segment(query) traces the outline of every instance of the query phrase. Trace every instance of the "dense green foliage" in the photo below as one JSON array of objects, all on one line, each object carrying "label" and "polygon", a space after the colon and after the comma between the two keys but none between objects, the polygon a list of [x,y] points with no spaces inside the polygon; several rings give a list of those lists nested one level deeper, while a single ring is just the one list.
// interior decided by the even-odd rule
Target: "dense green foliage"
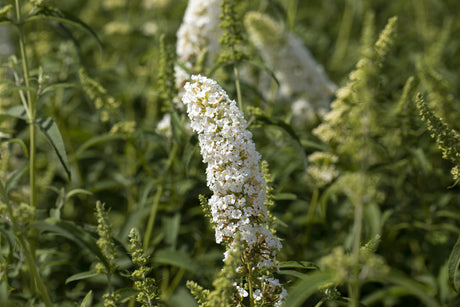
[{"label": "dense green foliage", "polygon": [[[460,3],[456,0],[384,1],[321,0],[313,1],[284,0],[224,1],[225,13],[221,18],[220,57],[203,51],[190,69],[175,56],[176,36],[188,3],[184,0],[65,0],[0,0],[0,306],[198,306],[233,306],[228,277],[235,269],[235,263],[222,261],[224,248],[216,243],[206,200],[210,194],[196,135],[192,131],[174,78],[174,66],[215,79],[243,109],[257,149],[262,156],[272,222],[282,242],[279,277],[289,294],[285,306],[460,306],[458,267],[460,263],[460,77]],[[256,11],[272,18],[266,34],[262,21],[254,26],[270,44],[289,42],[287,32],[299,38],[338,88],[330,98],[330,110],[300,115],[293,106],[294,100],[307,97],[308,93],[279,94],[282,80],[249,34],[248,12]]]}]

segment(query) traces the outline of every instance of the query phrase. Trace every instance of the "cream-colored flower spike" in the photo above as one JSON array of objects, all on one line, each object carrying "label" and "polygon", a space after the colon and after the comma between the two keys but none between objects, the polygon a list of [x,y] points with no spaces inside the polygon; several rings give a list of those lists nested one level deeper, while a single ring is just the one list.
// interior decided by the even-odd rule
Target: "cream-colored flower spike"
[{"label": "cream-colored flower spike", "polygon": [[[264,205],[266,185],[263,175],[259,170],[260,155],[256,150],[252,139],[252,135],[247,129],[247,123],[237,106],[235,101],[230,99],[225,92],[214,80],[198,75],[191,78],[193,82],[185,84],[185,92],[182,99],[187,108],[187,112],[190,119],[192,128],[198,135],[203,162],[207,163],[207,183],[213,194],[208,203],[211,210],[217,243],[225,243],[227,248],[225,259],[229,256],[236,238],[240,238],[241,250],[246,251],[251,257],[245,265],[264,273],[259,276],[253,295],[255,300],[264,300],[275,306],[279,305],[286,292],[282,287],[277,279],[273,278],[270,273],[278,269],[276,254],[281,248],[281,242],[270,230],[268,226],[268,212],[265,203]],[[244,286],[235,282],[236,288],[240,294],[244,296]]]},{"label": "cream-colored flower spike", "polygon": [[306,104],[305,108],[314,110],[316,112],[323,113],[328,110],[331,98],[337,88],[335,84],[330,81],[322,66],[317,63],[309,51],[298,37],[286,30],[269,16],[258,12],[250,12],[246,14],[244,23],[251,40],[258,49],[267,65],[273,70],[280,84],[280,92],[283,97],[289,99],[294,99],[304,98]]},{"label": "cream-colored flower spike", "polygon": [[[200,57],[207,51],[207,62],[211,64],[219,49],[219,44],[218,39],[220,34],[219,21],[221,10],[221,0],[189,0],[187,8],[185,12],[182,24],[177,33],[177,42],[176,51],[178,61],[182,63],[189,69],[193,68]],[[176,83],[178,87],[182,87],[186,81],[190,76],[185,70],[178,66],[175,67],[176,77]]]}]

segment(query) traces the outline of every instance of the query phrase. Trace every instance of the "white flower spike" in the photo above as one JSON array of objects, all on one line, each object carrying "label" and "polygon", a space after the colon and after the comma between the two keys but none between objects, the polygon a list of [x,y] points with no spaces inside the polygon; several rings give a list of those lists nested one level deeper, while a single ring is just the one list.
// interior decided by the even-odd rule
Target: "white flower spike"
[{"label": "white flower spike", "polygon": [[[286,293],[279,282],[268,273],[278,270],[276,255],[282,246],[280,241],[270,230],[268,224],[268,211],[265,202],[266,183],[259,169],[260,154],[256,151],[251,132],[247,131],[247,123],[237,105],[215,81],[199,75],[191,78],[193,82],[185,84],[185,92],[181,101],[186,105],[192,128],[198,135],[203,162],[207,163],[207,184],[214,194],[207,203],[211,206],[212,220],[215,226],[216,243],[225,243],[227,248],[225,259],[229,254],[236,237],[240,238],[241,249],[251,252],[252,258],[247,260],[250,267],[263,272],[257,282],[253,296],[258,301],[262,301],[264,296],[265,302],[280,303]],[[242,285],[237,285],[238,293],[244,296]]]}]

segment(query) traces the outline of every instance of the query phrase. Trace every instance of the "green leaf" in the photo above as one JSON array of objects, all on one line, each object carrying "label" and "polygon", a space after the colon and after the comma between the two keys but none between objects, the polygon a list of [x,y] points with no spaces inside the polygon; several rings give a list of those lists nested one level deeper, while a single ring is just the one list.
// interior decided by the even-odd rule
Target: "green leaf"
[{"label": "green leaf", "polygon": [[80,189],[76,188],[78,189],[73,189],[65,194],[67,199],[73,197],[75,195],[81,194],[88,195],[92,195],[93,193],[87,190],[83,189]]},{"label": "green leaf", "polygon": [[315,263],[307,261],[282,261],[284,262],[280,262],[280,264],[279,268],[282,269],[314,269],[318,269],[318,267]]},{"label": "green leaf", "polygon": [[5,188],[3,184],[0,179],[0,193],[1,199],[2,199],[4,203],[8,203],[9,201],[9,199]]},{"label": "green leaf", "polygon": [[116,289],[115,293],[118,299],[116,300],[121,303],[125,303],[133,297],[138,294],[138,291],[135,290],[131,287],[127,288]]},{"label": "green leaf", "polygon": [[408,290],[402,287],[398,286],[389,286],[391,287],[386,287],[382,289],[374,291],[363,298],[362,301],[365,306],[371,306],[378,305],[377,303],[381,301],[383,301],[387,298],[392,298],[394,299],[402,296],[406,296],[412,294]]},{"label": "green leaf", "polygon": [[274,119],[261,115],[257,115],[256,118],[259,121],[265,124],[275,126],[280,128],[288,133],[297,143],[301,145],[300,139],[294,129],[288,124],[283,121],[278,119]]},{"label": "green leaf", "polygon": [[53,84],[44,88],[41,92],[42,95],[60,88],[69,88],[76,87],[78,86],[74,83],[56,83],[58,84]]},{"label": "green leaf", "polygon": [[59,159],[67,174],[69,182],[71,179],[71,173],[68,160],[67,154],[65,148],[63,139],[58,127],[52,118],[46,117],[48,118],[42,118],[37,120],[37,124],[41,131],[45,136],[50,143],[57,155]]},{"label": "green leaf", "polygon": [[75,274],[66,279],[65,284],[67,284],[73,281],[81,280],[89,278],[94,277],[101,274],[94,270],[90,270],[92,271],[88,271]]},{"label": "green leaf", "polygon": [[27,113],[23,106],[19,105],[20,106],[15,106],[10,108],[0,115],[2,117],[12,117],[24,120],[27,120]]},{"label": "green leaf", "polygon": [[163,264],[170,265],[182,268],[192,272],[196,272],[198,268],[197,264],[193,260],[188,254],[182,252],[171,250],[163,249],[157,251],[154,255],[153,262],[157,264]]},{"label": "green leaf", "polygon": [[285,301],[282,307],[295,307],[302,306],[303,302],[309,297],[332,280],[332,275],[328,273],[318,271],[311,274],[306,274],[304,278],[300,280],[291,288]]},{"label": "green leaf", "polygon": [[19,145],[23,151],[24,154],[27,159],[29,155],[27,147],[23,140],[16,138],[12,138],[14,139],[8,139],[7,142],[10,143],[15,143]]},{"label": "green leaf", "polygon": [[392,271],[383,278],[384,280],[402,287],[408,291],[413,295],[419,298],[426,306],[431,307],[440,307],[439,303],[428,294],[427,293],[429,288],[422,284],[407,277],[401,273],[396,271]]},{"label": "green leaf", "polygon": [[91,307],[92,305],[93,298],[93,294],[92,290],[90,290],[85,297],[80,305],[80,307]]},{"label": "green leaf", "polygon": [[180,213],[176,213],[173,217],[166,216],[162,218],[163,224],[163,228],[165,235],[165,243],[167,244],[174,249],[175,249],[177,242],[178,235],[179,233],[181,217]]},{"label": "green leaf", "polygon": [[252,61],[253,60],[248,60],[244,62],[246,62],[268,73],[275,82],[279,88],[280,86],[280,85],[279,81],[276,76],[275,73],[262,62]]},{"label": "green leaf", "polygon": [[89,233],[73,222],[53,219],[50,218],[43,221],[38,222],[33,225],[36,229],[43,231],[47,231],[64,237],[73,241],[82,247],[87,249],[100,260],[101,263],[106,267],[109,272],[110,268],[110,264],[99,248],[94,237]]},{"label": "green leaf", "polygon": [[317,149],[323,151],[327,151],[327,147],[322,144],[308,139],[303,139],[301,140],[301,144],[304,148],[308,148]]},{"label": "green leaf", "polygon": [[453,289],[457,292],[459,291],[459,288],[456,281],[456,277],[459,265],[460,265],[460,237],[459,237],[452,250],[448,260],[448,272],[449,282]]},{"label": "green leaf", "polygon": [[299,279],[303,279],[305,276],[305,274],[298,271],[292,270],[281,270],[277,273],[283,275],[291,276],[295,277]]},{"label": "green leaf", "polygon": [[[6,242],[8,243],[9,247],[9,251],[6,262],[9,263],[12,261],[14,252],[15,252],[15,235],[12,229],[6,229],[2,227],[0,227],[0,234],[3,235],[4,238],[6,238]],[[3,241],[2,239],[3,245],[5,241]]]},{"label": "green leaf", "polygon": [[271,118],[261,115],[256,115],[256,121],[267,125],[274,126],[283,130],[295,141],[297,146],[296,146],[302,158],[304,166],[306,167],[308,163],[307,158],[306,156],[300,140],[296,132],[292,126],[286,123],[282,120],[277,119],[275,118]]},{"label": "green leaf", "polygon": [[0,25],[5,24],[12,24],[12,21],[9,19],[5,17],[0,17]]},{"label": "green leaf", "polygon": [[374,202],[369,202],[364,208],[365,220],[367,221],[367,225],[369,229],[369,237],[373,238],[376,236],[381,234],[382,223],[381,220],[381,212],[379,206]]},{"label": "green leaf", "polygon": [[54,7],[50,7],[43,5],[34,7],[25,21],[28,22],[38,20],[50,20],[68,24],[78,27],[82,29],[88,33],[95,39],[100,50],[102,50],[102,46],[100,41],[96,33],[85,23],[76,17],[59,9]]},{"label": "green leaf", "polygon": [[295,200],[297,199],[297,195],[292,193],[279,193],[275,195],[274,196],[275,200]]},{"label": "green leaf", "polygon": [[11,92],[18,91],[27,91],[36,92],[36,89],[31,87],[21,86],[10,86],[4,90],[1,93],[0,91],[0,96],[2,96]]},{"label": "green leaf", "polygon": [[109,141],[116,140],[124,139],[124,136],[115,134],[106,134],[102,135],[96,136],[90,139],[85,142],[76,150],[75,155],[78,157],[85,151],[89,148],[99,144],[101,144]]},{"label": "green leaf", "polygon": [[178,112],[171,112],[170,115],[171,121],[171,125],[173,136],[174,138],[177,143],[180,143],[181,137],[185,132],[183,125],[177,113]]},{"label": "green leaf", "polygon": [[28,169],[28,164],[24,165],[14,172],[8,179],[5,184],[5,191],[8,193],[11,189],[15,187],[17,183],[20,179],[26,172]]},{"label": "green leaf", "polygon": [[8,286],[6,282],[2,279],[0,282],[0,302],[1,306],[11,306],[9,302],[8,301],[8,295],[9,297],[8,290]]},{"label": "green leaf", "polygon": [[188,176],[189,169],[189,165],[194,152],[197,147],[196,145],[198,141],[196,134],[193,134],[190,138],[185,147],[182,159],[182,164],[185,171]]}]

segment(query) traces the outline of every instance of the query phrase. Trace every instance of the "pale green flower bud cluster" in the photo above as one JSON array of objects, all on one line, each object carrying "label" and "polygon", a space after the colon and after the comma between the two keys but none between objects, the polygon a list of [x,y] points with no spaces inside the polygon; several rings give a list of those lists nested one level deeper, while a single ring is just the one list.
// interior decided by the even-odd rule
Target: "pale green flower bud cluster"
[{"label": "pale green flower bud cluster", "polygon": [[343,172],[334,184],[333,191],[345,194],[351,201],[354,205],[361,204],[366,204],[370,202],[381,203],[385,200],[385,195],[381,190],[380,192],[381,178],[377,175],[371,174],[367,174],[360,172]]},{"label": "pale green flower bud cluster", "polygon": [[79,69],[79,75],[82,86],[84,90],[93,102],[96,109],[100,111],[100,117],[101,121],[105,122],[109,121],[111,115],[119,108],[120,104],[115,98],[111,96],[107,93],[106,89],[95,80],[89,77],[84,69]]},{"label": "pale green flower bud cluster", "polygon": [[[36,213],[36,209],[28,204],[23,202],[22,202],[17,206],[12,206],[12,217],[16,224],[20,227],[25,227],[29,225],[35,221]],[[6,204],[0,202],[0,220],[4,220],[10,222],[10,217],[8,213],[8,209]]]},{"label": "pale green flower bud cluster", "polygon": [[337,156],[330,153],[322,152],[313,152],[308,158],[309,164],[306,170],[307,182],[309,185],[315,188],[321,188],[331,183],[339,174],[338,170],[336,169],[335,164],[338,160]]},{"label": "pale green flower bud cluster", "polygon": [[451,173],[455,181],[460,179],[460,134],[456,130],[449,128],[442,118],[437,117],[428,107],[424,101],[421,95],[417,95],[417,106],[419,110],[421,118],[426,122],[428,129],[431,133],[431,137],[436,139],[436,143],[441,150],[443,158],[449,160],[455,164],[451,171]]},{"label": "pale green flower bud cluster", "polygon": [[139,235],[135,229],[131,229],[129,236],[130,247],[132,260],[137,269],[133,271],[131,275],[134,280],[134,288],[138,293],[135,299],[145,307],[156,306],[156,301],[158,297],[157,291],[157,287],[156,283],[154,279],[146,276],[151,272],[151,268],[147,266],[148,260],[144,253]]},{"label": "pale green flower bud cluster", "polygon": [[[108,221],[108,215],[104,204],[98,201],[96,204],[97,231],[99,237],[97,241],[97,245],[101,250],[104,256],[109,260],[109,264],[112,265],[111,271],[115,269],[115,266],[112,261],[116,258],[116,248],[113,240],[111,227]],[[110,274],[113,272],[105,272]],[[101,265],[99,268],[103,268]]]},{"label": "pale green flower bud cluster", "polygon": [[136,126],[136,122],[134,121],[120,121],[122,122],[115,123],[112,127],[110,131],[110,134],[120,134],[128,136],[133,134],[135,132]]},{"label": "pale green flower bud cluster", "polygon": [[364,281],[370,279],[380,278],[388,273],[389,273],[389,268],[382,257],[374,253],[376,249],[379,241],[379,237],[376,237],[360,248],[358,263],[356,265],[354,257],[350,254],[346,253],[343,247],[337,247],[328,255],[322,258],[320,262],[324,270],[332,272],[334,275],[334,280],[336,284],[342,284],[348,281],[352,275],[352,271],[358,266],[360,270],[359,275],[359,280]]},{"label": "pale green flower bud cluster", "polygon": [[116,303],[118,299],[118,295],[112,292],[111,292],[103,295],[104,303],[104,307],[116,307],[119,305]]}]

